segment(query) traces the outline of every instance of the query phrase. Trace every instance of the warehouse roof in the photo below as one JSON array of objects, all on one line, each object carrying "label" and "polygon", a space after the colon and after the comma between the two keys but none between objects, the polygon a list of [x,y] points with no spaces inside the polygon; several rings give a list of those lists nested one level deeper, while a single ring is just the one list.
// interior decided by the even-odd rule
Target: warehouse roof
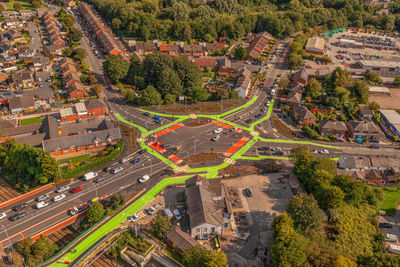
[{"label": "warehouse roof", "polygon": [[399,114],[394,110],[379,110],[379,111],[384,118],[390,123],[394,125],[399,124],[400,124],[400,114]]},{"label": "warehouse roof", "polygon": [[325,40],[323,38],[317,37],[313,37],[309,39],[308,40],[305,49],[308,50],[316,49],[323,50],[324,50],[325,44]]},{"label": "warehouse roof", "polygon": [[388,61],[370,60],[360,60],[359,63],[362,66],[360,67],[367,66],[377,67],[392,68],[399,68],[400,66],[400,62]]}]

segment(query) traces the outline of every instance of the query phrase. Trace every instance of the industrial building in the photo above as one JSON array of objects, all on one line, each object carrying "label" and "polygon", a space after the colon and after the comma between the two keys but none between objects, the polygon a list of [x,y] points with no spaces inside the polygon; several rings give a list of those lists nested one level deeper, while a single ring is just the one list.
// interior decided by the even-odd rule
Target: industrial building
[{"label": "industrial building", "polygon": [[400,114],[399,114],[394,110],[379,110],[379,112],[381,116],[381,122],[395,135],[397,135],[400,139]]},{"label": "industrial building", "polygon": [[390,95],[390,91],[388,87],[380,86],[370,86],[369,88],[369,92],[370,94],[379,95]]},{"label": "industrial building", "polygon": [[361,60],[357,62],[357,63],[360,68],[366,71],[371,71],[375,72],[381,76],[382,77],[396,77],[400,75],[400,62],[391,61],[387,61],[371,60]]},{"label": "industrial building", "polygon": [[313,37],[309,39],[308,40],[305,49],[306,52],[310,53],[317,54],[321,55],[325,53],[325,45],[326,41],[323,38],[319,37]]}]

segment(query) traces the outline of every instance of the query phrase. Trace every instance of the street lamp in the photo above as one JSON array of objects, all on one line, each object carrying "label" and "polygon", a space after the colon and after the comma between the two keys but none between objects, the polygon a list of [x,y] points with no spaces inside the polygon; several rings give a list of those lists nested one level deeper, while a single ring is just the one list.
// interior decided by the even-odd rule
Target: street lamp
[{"label": "street lamp", "polygon": [[4,226],[3,224],[2,227],[5,231],[7,238],[9,241],[11,249],[13,249],[12,243],[8,234],[7,230]]},{"label": "street lamp", "polygon": [[150,157],[148,160],[150,163],[151,168],[151,172],[150,176],[152,176],[152,161]]},{"label": "street lamp", "polygon": [[200,140],[197,139],[193,141],[194,147],[194,156],[196,153],[196,142]]}]

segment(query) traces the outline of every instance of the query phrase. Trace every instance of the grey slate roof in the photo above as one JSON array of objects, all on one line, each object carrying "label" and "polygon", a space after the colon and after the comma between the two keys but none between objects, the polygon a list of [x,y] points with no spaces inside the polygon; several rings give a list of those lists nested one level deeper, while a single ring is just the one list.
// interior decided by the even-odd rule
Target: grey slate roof
[{"label": "grey slate roof", "polygon": [[105,106],[104,102],[100,101],[102,100],[95,99],[93,100],[91,100],[85,101],[85,105],[87,110],[96,108],[103,107]]},{"label": "grey slate roof", "polygon": [[175,226],[174,228],[167,233],[166,238],[172,242],[179,250],[183,251],[193,246],[194,246],[198,245],[196,241],[188,234],[182,231],[179,226]]},{"label": "grey slate roof", "polygon": [[33,96],[23,96],[19,97],[20,96],[9,99],[9,106],[10,110],[18,108],[24,108],[22,109],[33,107],[35,106]]},{"label": "grey slate roof", "polygon": [[77,147],[90,145],[95,143],[95,140],[99,140],[99,143],[106,142],[110,136],[113,140],[118,140],[122,139],[121,133],[119,128],[114,128],[98,131],[69,136],[55,138],[41,141],[44,151],[50,152],[55,151],[58,149],[68,149],[73,146]]}]

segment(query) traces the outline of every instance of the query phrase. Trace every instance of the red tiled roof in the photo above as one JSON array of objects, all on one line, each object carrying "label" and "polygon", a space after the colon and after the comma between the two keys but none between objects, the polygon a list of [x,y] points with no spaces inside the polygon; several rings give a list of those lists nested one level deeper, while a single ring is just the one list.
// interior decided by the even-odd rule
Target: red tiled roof
[{"label": "red tiled roof", "polygon": [[205,66],[211,67],[215,67],[216,65],[216,60],[212,58],[196,58],[195,60],[195,64],[200,67],[207,67]]},{"label": "red tiled roof", "polygon": [[169,51],[169,47],[168,44],[160,44],[159,51],[162,52],[168,52]]}]

